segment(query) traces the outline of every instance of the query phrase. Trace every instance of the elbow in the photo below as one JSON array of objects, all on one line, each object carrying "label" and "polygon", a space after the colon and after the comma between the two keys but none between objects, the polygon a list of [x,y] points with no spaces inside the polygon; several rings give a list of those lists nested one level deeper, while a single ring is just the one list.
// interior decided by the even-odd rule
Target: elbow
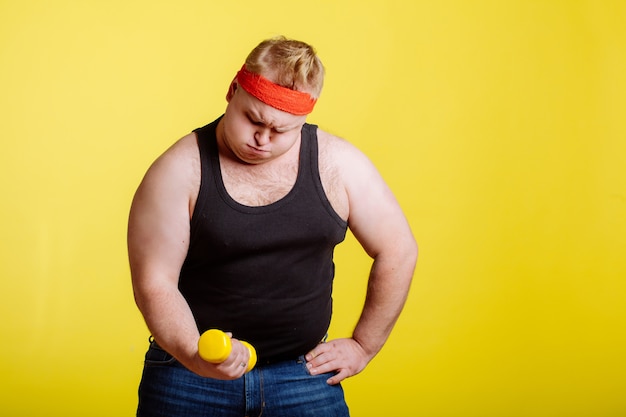
[{"label": "elbow", "polygon": [[398,271],[401,275],[411,280],[417,263],[419,250],[417,242],[411,234],[402,239],[397,239],[394,245],[387,248],[388,250],[373,259],[375,259],[384,264],[390,265],[393,269]]}]

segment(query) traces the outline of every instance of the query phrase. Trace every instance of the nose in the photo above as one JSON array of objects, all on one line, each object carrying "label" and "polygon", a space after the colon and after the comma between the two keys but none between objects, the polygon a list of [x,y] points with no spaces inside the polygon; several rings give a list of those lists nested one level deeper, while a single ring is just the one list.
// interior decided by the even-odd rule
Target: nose
[{"label": "nose", "polygon": [[256,143],[261,146],[266,144],[270,142],[271,138],[271,133],[270,129],[259,129],[255,131],[254,138]]}]

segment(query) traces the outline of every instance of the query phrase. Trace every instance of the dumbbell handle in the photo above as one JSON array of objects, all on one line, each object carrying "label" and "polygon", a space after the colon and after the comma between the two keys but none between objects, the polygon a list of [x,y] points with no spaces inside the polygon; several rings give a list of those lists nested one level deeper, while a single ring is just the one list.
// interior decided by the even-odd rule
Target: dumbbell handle
[{"label": "dumbbell handle", "polygon": [[[204,360],[211,363],[221,363],[225,361],[231,353],[232,347],[232,343],[230,337],[220,330],[216,329],[211,329],[204,332],[200,337],[198,344],[198,349],[200,357]],[[248,372],[254,368],[257,360],[257,356],[254,347],[247,342],[241,341],[242,344],[247,347],[250,353],[250,358],[247,367],[246,372]]]}]

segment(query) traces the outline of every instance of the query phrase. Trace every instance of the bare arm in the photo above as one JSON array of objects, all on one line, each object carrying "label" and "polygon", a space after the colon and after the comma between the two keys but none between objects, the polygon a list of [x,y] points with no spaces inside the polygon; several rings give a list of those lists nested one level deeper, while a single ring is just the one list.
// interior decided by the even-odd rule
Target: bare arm
[{"label": "bare arm", "polygon": [[188,304],[178,289],[179,274],[189,246],[190,228],[190,218],[199,187],[199,163],[195,135],[188,135],[179,141],[154,162],[146,174],[135,195],[130,212],[128,230],[128,248],[133,288],[136,302],[152,334],[159,345],[179,360],[184,366],[200,375],[224,379],[240,377],[244,370],[238,364],[247,362],[248,351],[238,343],[234,343],[233,352],[225,363],[218,365],[209,364],[198,357],[197,346],[199,335],[194,318]]},{"label": "bare arm", "polygon": [[328,380],[329,384],[334,384],[361,371],[380,350],[386,341],[406,301],[417,258],[417,246],[407,221],[394,196],[370,161],[358,151],[349,146],[341,151],[343,166],[340,173],[346,192],[348,207],[348,217],[349,227],[366,252],[372,257],[373,262],[369,277],[367,295],[362,312],[351,339],[337,339],[318,346],[307,357],[312,374],[335,371],[336,375]]},{"label": "bare arm", "polygon": [[367,295],[362,313],[352,336],[359,343],[366,353],[371,358],[382,348],[402,310],[407,297],[417,258],[417,246],[407,221],[394,196],[378,174],[370,171],[372,176],[366,181],[360,181],[350,192],[350,227],[355,236],[369,255],[374,259],[369,277]]}]

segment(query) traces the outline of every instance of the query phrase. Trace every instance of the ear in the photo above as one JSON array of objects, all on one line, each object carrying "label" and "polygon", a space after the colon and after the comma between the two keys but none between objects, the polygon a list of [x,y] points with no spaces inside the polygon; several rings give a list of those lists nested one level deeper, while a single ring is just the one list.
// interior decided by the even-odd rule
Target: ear
[{"label": "ear", "polygon": [[231,83],[228,90],[226,97],[227,102],[231,102],[230,101],[235,93],[236,90],[238,86],[237,84],[236,77],[235,78]]}]

